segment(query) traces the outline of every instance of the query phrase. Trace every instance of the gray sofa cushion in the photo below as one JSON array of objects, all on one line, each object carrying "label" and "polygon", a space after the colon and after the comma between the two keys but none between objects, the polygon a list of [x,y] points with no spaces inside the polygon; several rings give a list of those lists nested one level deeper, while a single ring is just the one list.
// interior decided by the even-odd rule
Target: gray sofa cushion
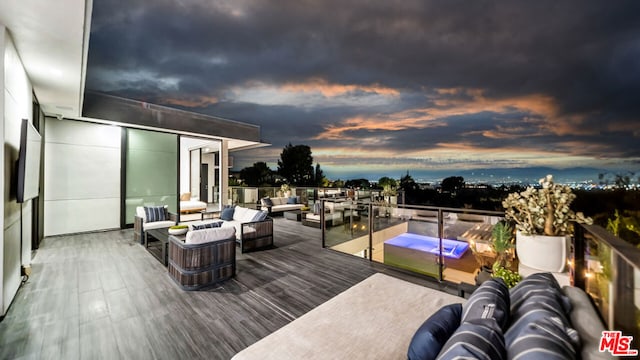
[{"label": "gray sofa cushion", "polygon": [[580,335],[582,345],[581,356],[583,360],[600,359],[611,359],[615,358],[611,354],[604,352],[598,352],[600,339],[603,333],[606,329],[589,295],[579,288],[566,286],[562,288],[563,293],[570,299],[572,306],[570,317],[572,325]]}]

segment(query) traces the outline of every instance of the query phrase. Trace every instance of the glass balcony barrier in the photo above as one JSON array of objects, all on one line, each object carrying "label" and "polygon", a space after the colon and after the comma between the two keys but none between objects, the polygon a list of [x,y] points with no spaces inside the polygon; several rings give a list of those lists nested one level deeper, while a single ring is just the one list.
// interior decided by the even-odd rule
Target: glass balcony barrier
[{"label": "glass balcony barrier", "polygon": [[487,262],[492,256],[490,245],[492,226],[502,219],[502,213],[494,212],[415,206],[399,206],[392,202],[380,201],[323,200],[323,247],[361,257],[391,266],[448,281],[474,283],[483,259]]},{"label": "glass balcony barrier", "polygon": [[633,348],[637,349],[639,345],[640,333],[640,249],[606,231],[601,226],[576,224],[573,245],[573,258],[569,262],[573,285],[582,288],[590,295],[609,329],[622,331],[626,335],[632,335],[634,340]]},{"label": "glass balcony barrier", "polygon": [[[491,249],[492,231],[496,223],[503,219],[503,213],[497,212],[417,206],[399,206],[392,203],[330,199],[322,201],[323,209],[322,243],[323,247],[360,257],[402,270],[424,275],[455,284],[474,286],[481,266],[494,264],[495,254]],[[589,293],[600,312],[605,323],[610,330],[618,330],[639,340],[640,316],[640,249],[609,233],[600,226],[576,224],[566,273],[553,274],[559,279],[568,279],[568,284],[582,288]],[[523,272],[516,259],[510,264],[512,270]]]}]

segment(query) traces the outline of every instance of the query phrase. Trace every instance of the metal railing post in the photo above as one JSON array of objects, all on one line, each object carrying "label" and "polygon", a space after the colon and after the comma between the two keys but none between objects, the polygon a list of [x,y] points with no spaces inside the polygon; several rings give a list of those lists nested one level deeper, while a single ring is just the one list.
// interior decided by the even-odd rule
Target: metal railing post
[{"label": "metal railing post", "polygon": [[444,259],[442,252],[443,247],[444,229],[444,224],[443,211],[440,207],[438,210],[438,232],[439,242],[438,261],[438,277],[439,281],[443,281],[444,279],[443,275]]},{"label": "metal railing post", "polygon": [[325,221],[325,217],[324,213],[325,209],[325,200],[321,200],[320,220],[320,225],[322,237],[322,246],[324,249],[325,245],[326,232]]},{"label": "metal railing post", "polygon": [[369,225],[369,229],[368,233],[369,237],[369,252],[368,256],[370,261],[372,261],[373,243],[373,223],[374,225],[373,217],[374,219],[373,212],[373,205],[371,202],[368,204],[369,210],[368,208],[369,214],[368,219]]},{"label": "metal railing post", "polygon": [[573,256],[573,286],[577,287],[584,290],[586,285],[585,282],[585,243],[584,228],[578,224],[574,224],[574,233]]}]

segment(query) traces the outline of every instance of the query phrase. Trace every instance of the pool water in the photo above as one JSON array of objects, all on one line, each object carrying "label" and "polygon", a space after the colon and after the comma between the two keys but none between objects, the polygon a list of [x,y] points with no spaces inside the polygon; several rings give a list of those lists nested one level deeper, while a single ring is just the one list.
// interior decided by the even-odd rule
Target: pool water
[{"label": "pool water", "polygon": [[[410,233],[404,233],[388,240],[384,242],[387,244],[435,254],[439,254],[439,238],[432,237]],[[467,242],[463,241],[448,239],[443,239],[442,242],[443,247],[442,252],[443,256],[452,259],[460,259],[468,249],[469,245]]]}]

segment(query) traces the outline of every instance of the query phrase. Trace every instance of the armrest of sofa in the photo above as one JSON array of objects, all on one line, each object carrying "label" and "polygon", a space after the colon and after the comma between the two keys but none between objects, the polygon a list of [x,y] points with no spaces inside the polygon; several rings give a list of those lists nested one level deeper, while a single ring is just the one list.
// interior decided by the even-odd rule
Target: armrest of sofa
[{"label": "armrest of sofa", "polygon": [[168,220],[172,221],[177,224],[178,220],[178,213],[168,212],[169,219]]},{"label": "armrest of sofa", "polygon": [[581,358],[587,360],[609,358],[605,353],[598,352],[600,340],[602,333],[606,328],[599,312],[596,310],[597,308],[591,297],[583,290],[579,288],[570,286],[564,286],[562,290],[564,294],[570,299],[572,307],[570,318],[571,323],[580,336],[581,344]]},{"label": "armrest of sofa", "polygon": [[134,241],[140,243],[140,244],[144,244],[143,228],[144,219],[140,217],[136,216],[134,216]]},{"label": "armrest of sofa", "polygon": [[273,234],[273,219],[269,217],[265,218],[267,219],[261,221],[247,222],[241,224],[241,238],[256,238]]},{"label": "armrest of sofa", "polygon": [[241,232],[239,240],[240,244],[241,253],[270,248],[273,246],[273,218],[268,217],[264,220],[260,221],[241,223],[240,228]]}]

